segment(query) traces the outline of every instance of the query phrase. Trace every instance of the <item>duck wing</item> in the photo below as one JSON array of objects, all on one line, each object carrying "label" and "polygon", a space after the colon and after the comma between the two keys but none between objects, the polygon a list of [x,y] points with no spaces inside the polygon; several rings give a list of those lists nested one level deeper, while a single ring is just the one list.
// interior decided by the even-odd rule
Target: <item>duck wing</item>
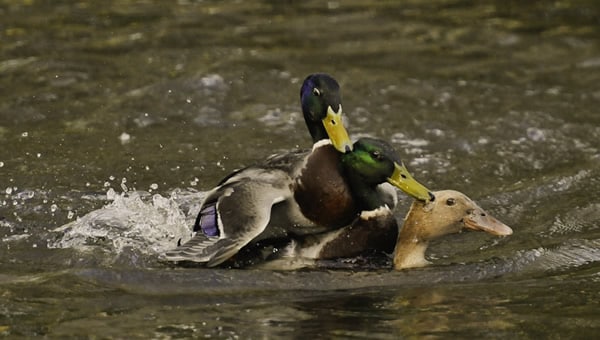
[{"label": "duck wing", "polygon": [[195,235],[186,243],[166,253],[164,258],[169,261],[183,261],[202,262],[211,267],[220,264],[235,255],[243,246],[256,239],[263,233],[270,220],[271,211],[274,204],[287,200],[292,197],[291,186],[292,180],[287,171],[271,168],[267,169],[254,167],[250,167],[236,173],[215,189],[208,195],[202,207],[194,226]]}]

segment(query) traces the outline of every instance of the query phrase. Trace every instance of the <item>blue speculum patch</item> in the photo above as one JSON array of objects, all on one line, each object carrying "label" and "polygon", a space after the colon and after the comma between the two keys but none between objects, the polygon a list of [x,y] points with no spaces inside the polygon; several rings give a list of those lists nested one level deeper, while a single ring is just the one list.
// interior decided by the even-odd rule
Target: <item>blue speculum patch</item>
[{"label": "blue speculum patch", "polygon": [[217,220],[216,203],[215,203],[204,206],[200,212],[199,216],[199,220],[195,226],[194,231],[198,231],[198,226],[206,236],[219,236],[219,231],[217,225]]}]

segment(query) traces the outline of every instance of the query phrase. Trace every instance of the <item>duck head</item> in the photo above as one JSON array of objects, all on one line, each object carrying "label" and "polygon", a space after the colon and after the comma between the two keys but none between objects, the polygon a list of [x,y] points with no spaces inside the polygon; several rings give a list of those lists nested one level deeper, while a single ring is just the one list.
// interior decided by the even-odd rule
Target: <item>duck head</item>
[{"label": "duck head", "polygon": [[369,210],[376,209],[384,204],[380,201],[381,198],[376,189],[377,185],[387,182],[398,188],[418,200],[426,202],[435,200],[435,196],[424,186],[414,179],[404,165],[396,151],[388,144],[381,140],[370,138],[361,138],[354,143],[354,147],[352,151],[342,155],[342,164],[351,183],[351,187],[355,196],[362,200],[364,204],[363,210]]},{"label": "duck head", "polygon": [[324,139],[330,139],[334,147],[340,152],[344,153],[352,150],[352,144],[342,121],[342,110],[340,88],[336,80],[327,74],[318,73],[309,75],[304,81],[300,91],[301,104],[304,118],[311,135],[314,143]]},{"label": "duck head", "polygon": [[428,202],[414,201],[405,219],[404,224],[399,234],[394,253],[394,269],[401,269],[424,266],[428,264],[424,256],[429,241],[448,234],[457,233],[465,229],[479,231],[484,231],[494,235],[503,236],[512,235],[512,229],[487,213],[473,201],[463,193],[454,190],[434,191],[436,199]]}]

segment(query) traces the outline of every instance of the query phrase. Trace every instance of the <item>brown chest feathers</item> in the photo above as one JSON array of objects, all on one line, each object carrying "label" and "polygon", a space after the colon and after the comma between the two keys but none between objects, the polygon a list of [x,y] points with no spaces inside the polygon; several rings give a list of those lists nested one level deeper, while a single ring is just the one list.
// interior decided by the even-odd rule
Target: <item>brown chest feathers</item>
[{"label": "brown chest feathers", "polygon": [[331,228],[337,228],[348,224],[360,213],[358,205],[353,198],[348,184],[342,175],[340,155],[331,145],[325,145],[314,150],[308,158],[294,184],[294,197],[304,215],[318,225]]}]

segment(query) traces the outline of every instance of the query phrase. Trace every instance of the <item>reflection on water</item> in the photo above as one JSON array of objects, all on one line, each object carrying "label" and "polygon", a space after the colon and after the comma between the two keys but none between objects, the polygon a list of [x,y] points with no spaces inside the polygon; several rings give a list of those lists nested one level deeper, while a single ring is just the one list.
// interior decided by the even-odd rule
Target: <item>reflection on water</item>
[{"label": "reflection on water", "polygon": [[[221,337],[364,337],[375,338],[420,337],[592,337],[597,331],[600,202],[594,194],[600,190],[598,166],[600,56],[598,22],[600,7],[593,1],[542,3],[434,1],[402,2],[227,2],[182,1],[158,4],[140,1],[86,2],[14,0],[0,3],[2,18],[0,60],[0,182],[0,335],[67,337],[93,335],[116,338]],[[277,152],[310,146],[298,103],[298,89],[304,76],[319,71],[331,73],[341,83],[347,124],[353,140],[365,134],[385,138],[400,150],[407,165],[419,180],[433,189],[457,189],[466,193],[488,211],[513,228],[513,236],[498,239],[481,233],[464,233],[433,242],[428,252],[432,267],[400,272],[360,265],[363,259],[343,263],[338,269],[285,272],[173,268],[158,261],[155,255],[186,236],[204,193],[228,172]],[[397,217],[402,218],[410,202],[402,195]]]},{"label": "reflection on water", "polygon": [[[312,279],[319,282],[321,273],[280,273],[215,271],[156,273],[129,271],[82,272],[45,278],[43,286],[30,286],[26,293],[29,298],[15,305],[7,314],[22,321],[14,327],[19,332],[25,330],[60,336],[79,334],[103,334],[120,338],[123,333],[138,337],[182,336],[257,337],[289,336],[290,332],[303,336],[377,337],[473,335],[502,337],[511,335],[546,336],[558,329],[564,335],[591,336],[597,329],[597,320],[588,313],[599,302],[595,287],[598,282],[588,280],[597,267],[570,273],[567,281],[564,276],[547,276],[545,280],[497,280],[483,283],[473,282],[435,284],[422,281],[397,286],[375,287],[382,280],[375,274],[328,273],[327,282],[370,281],[376,285],[349,290],[326,287],[319,289],[260,287],[249,281],[249,286],[230,290],[199,288],[202,283],[224,283],[227,278],[257,279],[259,283],[276,280],[298,287],[301,280]],[[21,286],[4,285],[15,296],[25,293]],[[39,319],[53,320],[42,327],[35,325]],[[69,295],[69,307],[64,309],[64,293]],[[393,280],[397,275],[388,273],[382,275]],[[41,315],[31,316],[33,310],[40,311]],[[209,275],[204,280],[198,275]]]}]

